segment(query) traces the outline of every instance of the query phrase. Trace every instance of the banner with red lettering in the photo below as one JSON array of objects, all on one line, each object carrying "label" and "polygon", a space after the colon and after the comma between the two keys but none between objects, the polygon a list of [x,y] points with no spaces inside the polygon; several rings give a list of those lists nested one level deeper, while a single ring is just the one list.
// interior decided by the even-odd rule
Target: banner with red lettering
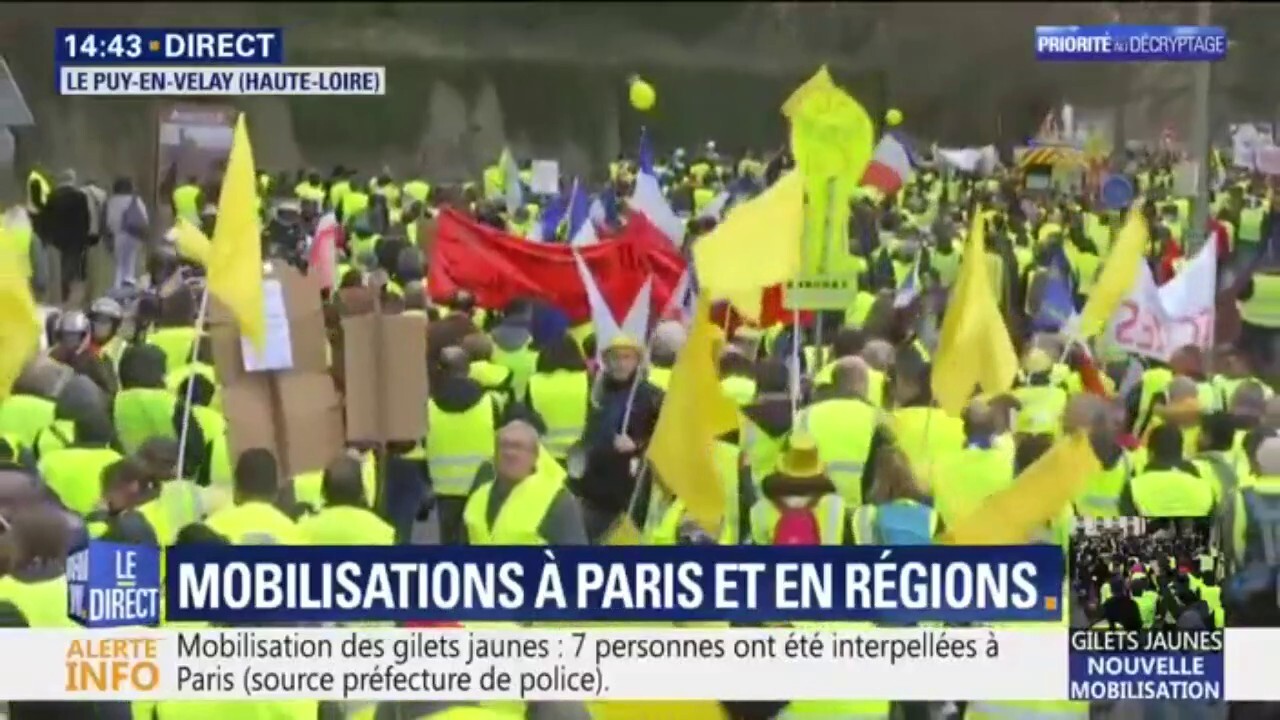
[{"label": "banner with red lettering", "polygon": [[1210,242],[1166,285],[1157,288],[1147,264],[1140,265],[1138,281],[1127,299],[1117,308],[1108,331],[1108,340],[1120,349],[1164,361],[1169,360],[1173,353],[1186,346],[1194,346],[1206,351],[1213,347],[1216,315],[1216,284],[1217,260],[1216,243]]}]

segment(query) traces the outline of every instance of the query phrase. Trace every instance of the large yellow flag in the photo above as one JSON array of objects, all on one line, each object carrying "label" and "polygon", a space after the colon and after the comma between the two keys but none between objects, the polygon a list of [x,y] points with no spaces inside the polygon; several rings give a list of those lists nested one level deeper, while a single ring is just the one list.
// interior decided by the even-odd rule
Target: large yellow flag
[{"label": "large yellow flag", "polygon": [[753,321],[759,321],[761,294],[765,288],[795,278],[800,268],[800,246],[804,222],[804,198],[801,177],[796,171],[790,171],[759,196],[730,210],[724,220],[694,244],[693,255],[699,287],[704,295],[716,299],[727,299],[745,317]]},{"label": "large yellow flag", "polygon": [[1059,516],[1080,490],[1085,480],[1102,469],[1087,436],[1082,432],[1076,432],[1061,438],[1038,460],[1022,472],[1010,487],[989,497],[977,511],[948,528],[943,539],[944,543],[956,545],[1014,545],[1027,543],[1039,529]]},{"label": "large yellow flag", "polygon": [[244,114],[237,119],[230,155],[220,194],[216,224],[206,266],[208,288],[235,316],[241,332],[260,350],[265,340],[265,323],[260,223],[257,211],[256,171]]},{"label": "large yellow flag", "polygon": [[1143,260],[1149,240],[1148,228],[1140,212],[1142,201],[1133,204],[1122,229],[1088,296],[1088,300],[1080,315],[1079,329],[1082,337],[1089,338],[1103,331],[1117,308],[1124,300],[1137,282],[1139,267]]},{"label": "large yellow flag", "polygon": [[[29,281],[13,258],[6,257],[0,267],[0,402],[8,397],[14,384],[31,356],[37,352],[41,330],[38,312],[31,294]],[[8,239],[3,237],[4,229],[0,226],[0,247],[8,247]]]},{"label": "large yellow flag", "polygon": [[704,292],[700,297],[690,333],[672,369],[668,388],[647,454],[666,489],[685,502],[689,516],[712,534],[718,534],[725,500],[723,483],[719,479],[713,458],[715,438],[738,426],[736,407],[720,390],[715,352],[715,327],[711,321],[707,296]]},{"label": "large yellow flag", "polygon": [[832,266],[843,266],[848,255],[848,229],[850,210],[850,198],[859,185],[865,169],[873,156],[874,126],[867,112],[857,101],[834,82],[824,65],[807,81],[794,91],[780,109],[790,122],[790,145],[797,167],[804,180],[806,201],[804,254],[802,264],[803,274],[832,273]]},{"label": "large yellow flag", "polygon": [[988,272],[981,213],[975,212],[961,263],[961,267],[944,316],[932,372],[931,385],[940,407],[953,415],[959,415],[972,396],[975,386],[990,394],[1005,392],[1012,386],[1018,370],[1018,359],[1002,316],[996,303]]}]

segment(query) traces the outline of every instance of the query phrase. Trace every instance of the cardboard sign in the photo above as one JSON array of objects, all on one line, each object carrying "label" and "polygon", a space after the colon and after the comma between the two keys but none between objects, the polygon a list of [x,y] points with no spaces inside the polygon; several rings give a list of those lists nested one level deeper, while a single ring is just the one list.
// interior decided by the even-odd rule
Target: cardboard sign
[{"label": "cardboard sign", "polygon": [[[368,312],[343,317],[341,321],[343,339],[346,435],[348,442],[379,443],[393,441],[418,441],[425,437],[428,395],[427,354],[427,320],[425,316],[411,313],[389,314],[370,308]],[[343,304],[349,310],[359,305]]]},{"label": "cardboard sign", "polygon": [[211,297],[208,327],[214,364],[222,391],[223,411],[228,427],[228,443],[233,460],[249,448],[265,448],[273,452],[285,479],[305,472],[321,470],[342,450],[344,433],[342,403],[327,367],[328,344],[318,286],[287,264],[272,263],[263,282],[279,284],[287,330],[291,366],[287,369],[247,371],[239,329],[227,309]]}]

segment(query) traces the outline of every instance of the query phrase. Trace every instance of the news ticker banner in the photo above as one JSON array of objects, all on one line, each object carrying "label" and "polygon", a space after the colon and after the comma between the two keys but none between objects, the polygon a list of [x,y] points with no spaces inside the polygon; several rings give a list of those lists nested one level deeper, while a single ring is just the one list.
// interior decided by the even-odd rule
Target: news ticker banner
[{"label": "news ticker banner", "polygon": [[[366,628],[193,630],[2,630],[0,642],[10,656],[23,658],[0,674],[0,696],[12,700],[173,699],[318,699],[338,701],[422,700],[664,700],[881,699],[935,701],[958,700],[1103,700],[1280,701],[1272,663],[1280,630],[1229,630],[1210,634],[1212,640],[1188,640],[1179,633],[1152,635],[1121,633],[1126,651],[1075,650],[1089,644],[1060,629],[860,629],[856,628],[674,629],[663,627],[500,628],[407,630]],[[1187,654],[1159,649],[1190,642],[1220,648]]]},{"label": "news ticker banner", "polygon": [[1035,36],[1035,49],[1037,61],[1133,61],[1137,62],[1220,61],[1226,58],[1229,42],[1223,27],[1193,26],[1100,25],[1096,26],[1037,26]]},{"label": "news ticker banner", "polygon": [[285,65],[284,31],[270,28],[65,28],[56,30],[54,46],[59,94],[69,96],[228,96],[251,95],[383,95],[387,92],[385,67],[302,67]]},{"label": "news ticker banner", "polygon": [[179,546],[167,549],[163,587],[157,550],[94,540],[68,560],[68,615],[89,627],[153,625],[158,620],[162,594],[168,621],[246,624],[434,620],[536,622],[787,622],[791,621],[968,622],[1058,621],[1062,616],[1065,561],[1060,549],[1052,546],[996,547],[607,547],[407,547]]}]

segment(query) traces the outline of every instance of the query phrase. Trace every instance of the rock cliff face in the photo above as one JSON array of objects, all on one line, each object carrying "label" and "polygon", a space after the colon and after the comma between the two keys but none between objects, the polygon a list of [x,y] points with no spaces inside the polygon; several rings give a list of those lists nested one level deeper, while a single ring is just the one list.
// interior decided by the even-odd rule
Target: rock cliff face
[{"label": "rock cliff face", "polygon": [[[39,127],[19,133],[19,161],[149,178],[154,164],[155,117],[161,102],[142,99],[58,98],[53,91],[53,29],[73,22],[82,26],[283,27],[288,62],[321,65],[386,65],[389,93],[383,98],[246,98],[235,103],[248,112],[260,166],[274,168],[351,163],[370,170],[385,163],[404,171],[424,169],[437,179],[472,177],[508,143],[522,156],[558,156],[569,172],[587,172],[632,144],[643,121],[662,147],[691,146],[713,137],[725,148],[777,146],[785,138],[778,107],[788,91],[823,62],[877,116],[890,105],[904,109],[909,130],[956,144],[1013,140],[1031,131],[1049,106],[1066,100],[1083,107],[1123,108],[1130,137],[1149,135],[1167,124],[1186,132],[1191,69],[1175,65],[1036,64],[1031,47],[1036,24],[1153,23],[1192,22],[1192,4],[1024,4],[684,3],[661,7],[647,4],[406,4],[370,2],[312,6],[236,3],[7,4],[0,12],[0,45],[36,114]],[[1280,76],[1267,70],[1280,47],[1280,11],[1263,4],[1215,6],[1215,22],[1226,25],[1233,40],[1231,59],[1215,68],[1216,120],[1271,119],[1280,101]],[[658,89],[658,110],[641,118],[625,104],[625,77],[637,71]]]}]

